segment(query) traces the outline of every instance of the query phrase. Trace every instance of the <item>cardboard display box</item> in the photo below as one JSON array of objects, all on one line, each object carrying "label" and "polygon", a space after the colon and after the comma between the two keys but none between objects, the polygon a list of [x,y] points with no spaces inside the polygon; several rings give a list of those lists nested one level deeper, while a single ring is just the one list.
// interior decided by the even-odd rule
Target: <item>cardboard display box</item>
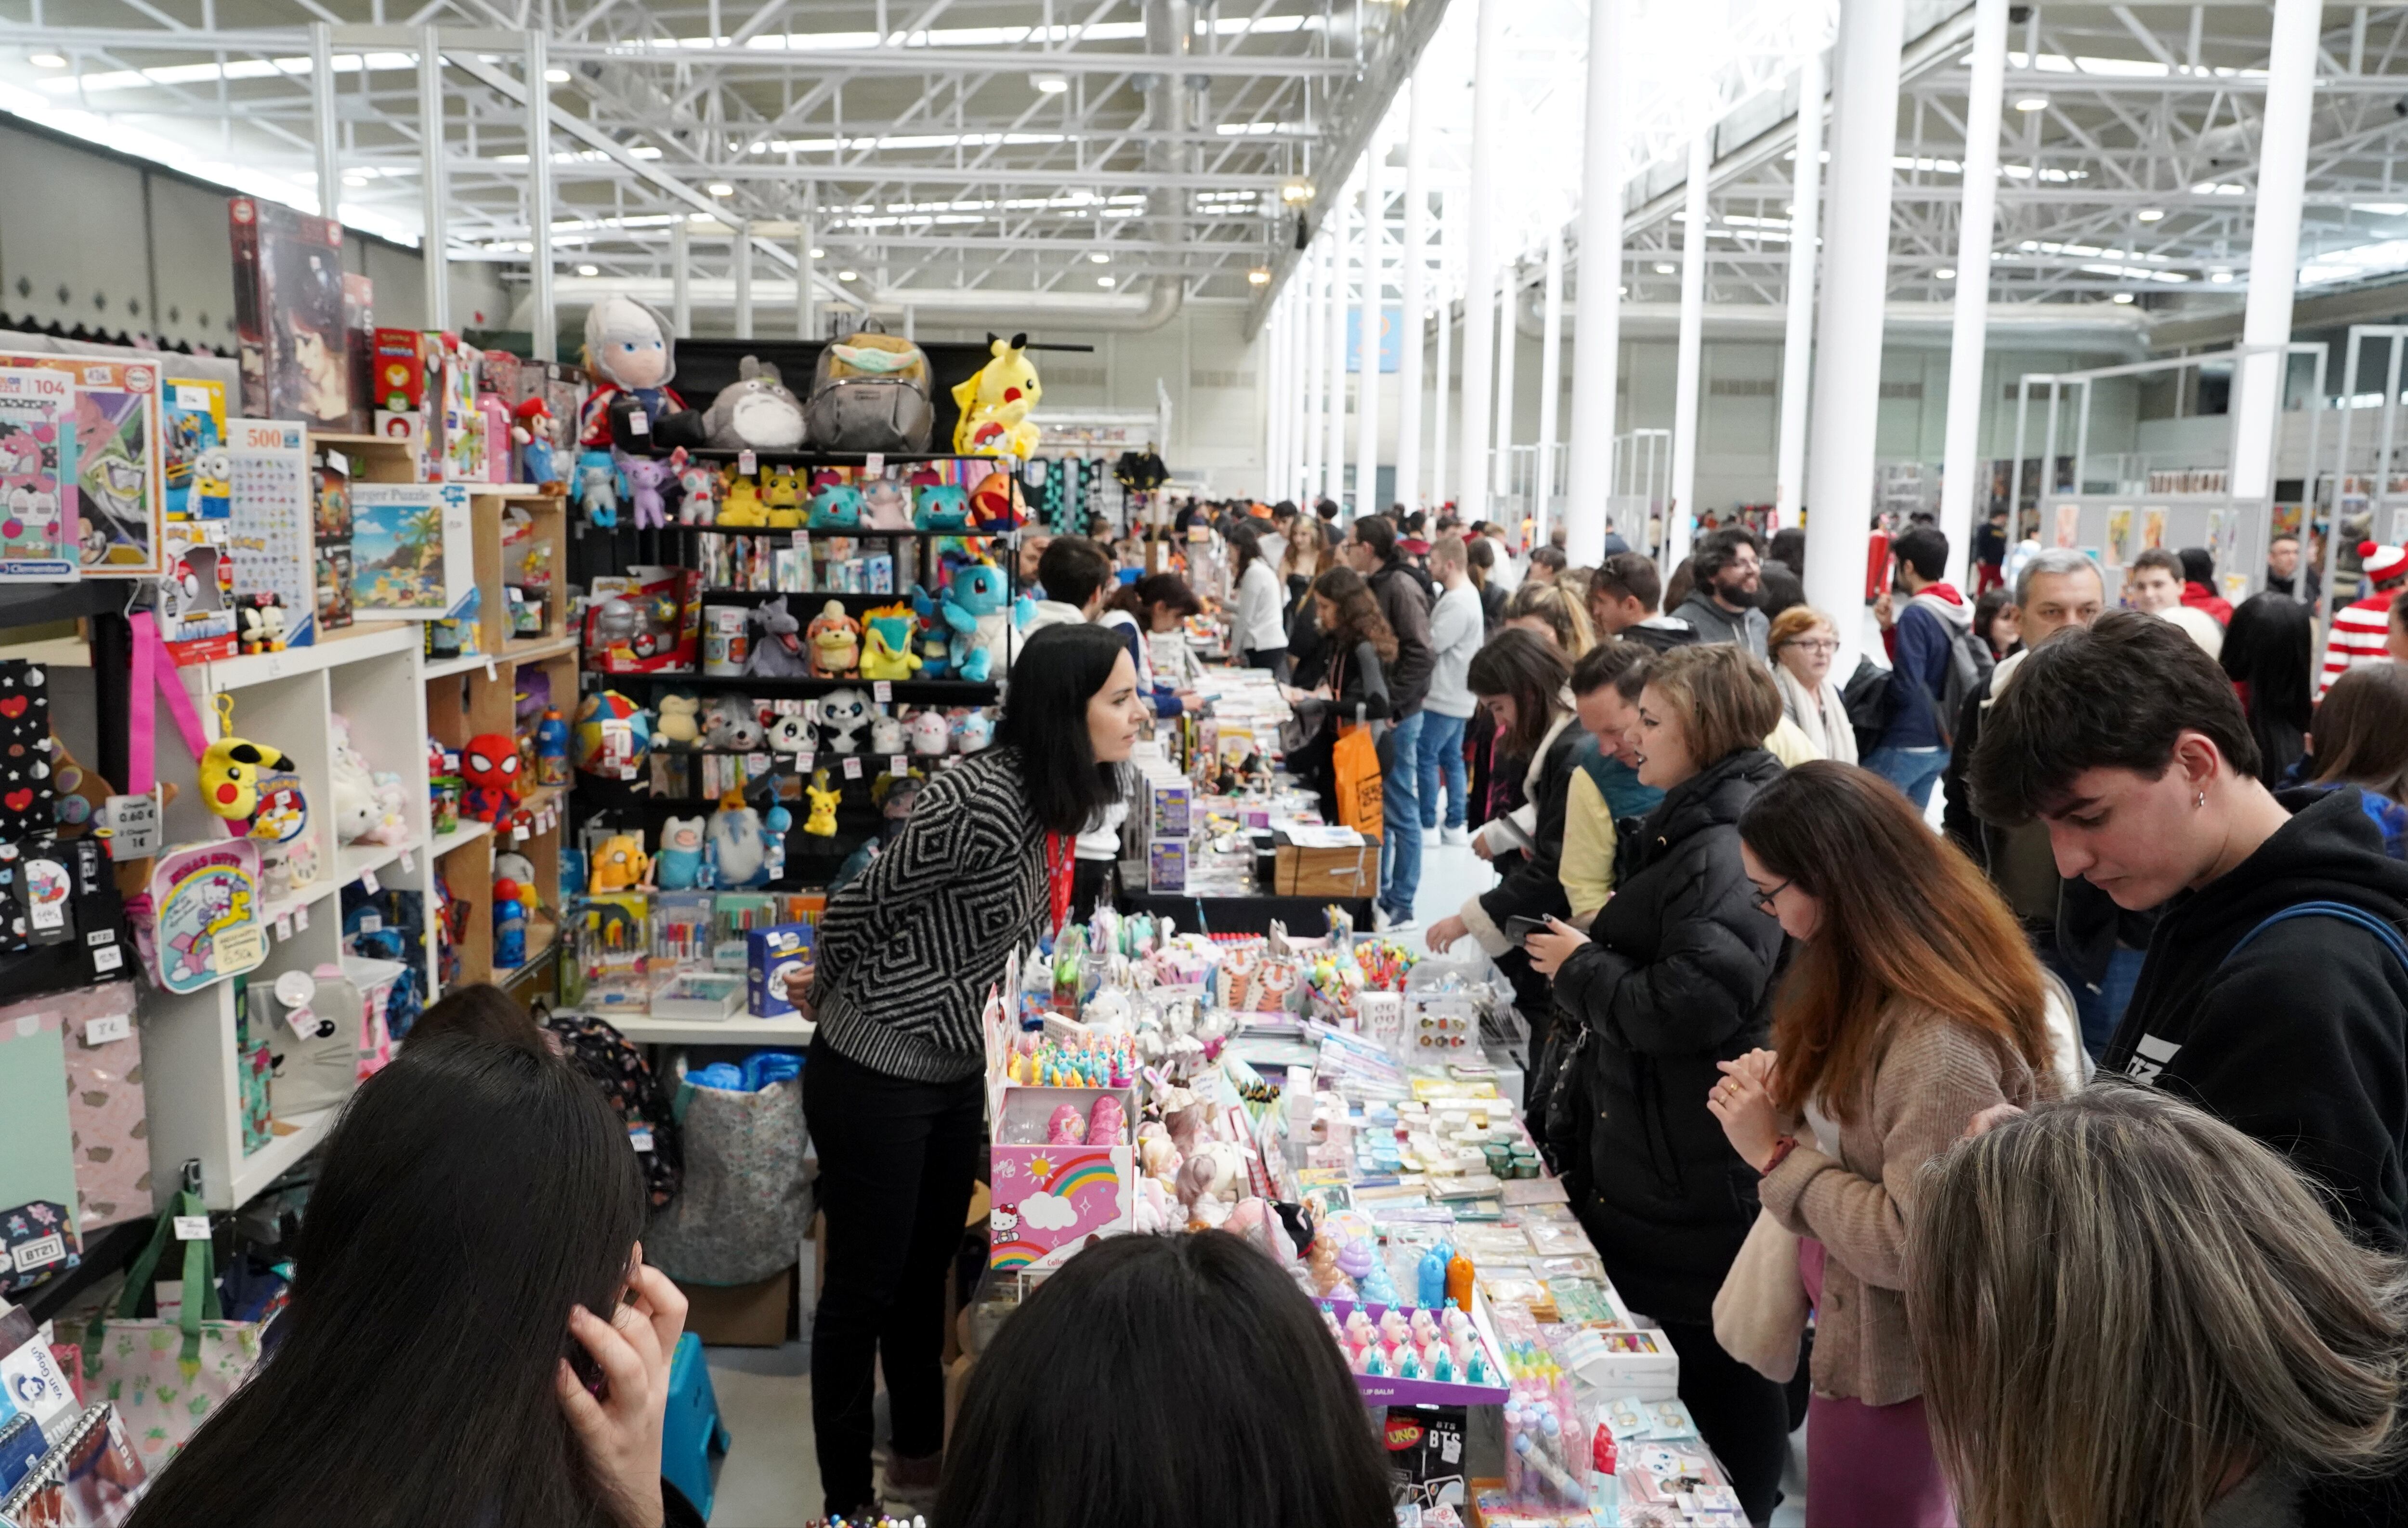
[{"label": "cardboard display box", "polygon": [[1281,833],[1275,846],[1275,894],[1284,896],[1329,896],[1352,898],[1370,895],[1377,884],[1380,844],[1369,843],[1348,847],[1322,847],[1298,845]]},{"label": "cardboard display box", "polygon": [[689,1301],[685,1330],[697,1333],[706,1346],[777,1347],[787,1341],[794,1323],[796,1267],[789,1267],[762,1280],[739,1286],[713,1286],[681,1282],[678,1285]]}]

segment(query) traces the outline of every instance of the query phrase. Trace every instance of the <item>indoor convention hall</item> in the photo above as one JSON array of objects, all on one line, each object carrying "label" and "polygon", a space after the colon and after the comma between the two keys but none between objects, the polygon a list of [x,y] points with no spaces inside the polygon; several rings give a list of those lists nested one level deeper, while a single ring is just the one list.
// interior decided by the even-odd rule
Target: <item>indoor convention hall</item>
[{"label": "indoor convention hall", "polygon": [[0,0],[0,1528],[2408,1528],[2408,4],[2006,0]]}]

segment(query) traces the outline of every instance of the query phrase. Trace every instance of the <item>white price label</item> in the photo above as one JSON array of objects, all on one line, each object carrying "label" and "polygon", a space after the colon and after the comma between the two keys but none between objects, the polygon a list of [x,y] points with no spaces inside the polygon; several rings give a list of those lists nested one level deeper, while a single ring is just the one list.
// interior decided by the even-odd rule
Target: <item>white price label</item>
[{"label": "white price label", "polygon": [[365,870],[359,877],[359,883],[367,894],[373,896],[380,891],[380,885],[373,870]]},{"label": "white price label", "polygon": [[129,1038],[132,1032],[131,1016],[122,1014],[99,1016],[87,1021],[84,1032],[84,1044],[88,1046],[95,1046]]},{"label": "white price label", "polygon": [[484,672],[487,682],[494,682],[497,678],[497,669],[494,661],[489,657],[484,664]]},{"label": "white price label", "polygon": [[862,768],[861,759],[856,756],[848,756],[843,759],[842,770],[843,777],[848,780],[859,780],[862,775]]},{"label": "white price label", "polygon": [[160,807],[156,794],[110,796],[104,807],[111,835],[109,847],[112,859],[122,861],[155,857],[162,844]]},{"label": "white price label", "polygon": [[324,453],[326,462],[334,470],[346,476],[351,473],[348,459],[345,454],[330,448]]},{"label": "white price label", "polygon": [[364,913],[360,918],[359,933],[369,933],[381,931],[383,925],[380,915],[372,913]]},{"label": "white price label", "polygon": [[815,769],[815,753],[808,751],[796,755],[796,765],[798,771],[809,773]]},{"label": "white price label", "polygon": [[751,477],[757,472],[757,454],[753,450],[747,448],[739,451],[737,466],[739,476]]},{"label": "white price label", "polygon": [[907,774],[909,764],[907,756],[900,754],[889,756],[888,766],[888,773],[899,777]]},{"label": "white price label", "polygon": [[513,821],[511,828],[511,838],[513,843],[523,843],[527,841],[531,836],[528,827],[522,821]]},{"label": "white price label", "polygon": [[651,428],[649,415],[638,406],[628,414],[628,430],[631,435],[640,437],[649,437]]},{"label": "white price label", "polygon": [[15,1021],[15,1029],[19,1037],[29,1039],[38,1035],[41,1031],[44,1014],[29,1014],[21,1016]]},{"label": "white price label", "polygon": [[893,699],[892,685],[890,681],[880,680],[873,683],[873,699],[879,703],[890,703]]},{"label": "white price label", "polygon": [[867,454],[865,464],[865,476],[873,479],[883,476],[885,467],[884,454],[873,452]]},{"label": "white price label", "polygon": [[208,389],[203,385],[189,383],[175,383],[170,388],[176,409],[182,411],[208,412],[212,410],[212,397]]},{"label": "white price label", "polygon": [[797,528],[791,533],[791,543],[794,550],[808,554],[810,545],[808,530]]},{"label": "white price label", "polygon": [[398,857],[398,864],[405,873],[413,872],[415,868],[413,852],[406,847],[400,853]]},{"label": "white price label", "polygon": [[285,1015],[286,1021],[297,1037],[305,1041],[317,1037],[319,1020],[310,1008],[306,1003],[288,1009]]},{"label": "white price label", "polygon": [[120,946],[111,944],[93,948],[91,952],[93,968],[96,973],[113,973],[122,967],[122,952]]},{"label": "white price label", "polygon": [[307,930],[309,926],[309,915],[306,907],[296,907],[292,914],[296,930]]},{"label": "white price label", "polygon": [[177,1241],[205,1241],[210,1238],[210,1229],[208,1218],[206,1214],[195,1216],[176,1216],[172,1221]]},{"label": "white price label", "polygon": [[294,930],[291,915],[287,914],[277,918],[274,927],[275,935],[280,942],[289,940],[294,934]]},{"label": "white price label", "polygon": [[630,1144],[633,1149],[641,1152],[649,1152],[654,1149],[654,1141],[653,1132],[648,1128],[638,1126],[631,1126],[629,1132]]}]

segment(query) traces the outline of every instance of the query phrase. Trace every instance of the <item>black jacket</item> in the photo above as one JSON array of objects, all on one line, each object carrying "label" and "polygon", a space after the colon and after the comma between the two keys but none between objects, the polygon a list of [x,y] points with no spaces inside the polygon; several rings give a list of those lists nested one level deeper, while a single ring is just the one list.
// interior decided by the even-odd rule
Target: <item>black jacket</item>
[{"label": "black jacket", "polygon": [[1595,751],[1595,741],[1582,729],[1576,718],[1561,728],[1541,756],[1533,841],[1517,860],[1498,859],[1501,877],[1498,885],[1477,898],[1482,910],[1500,930],[1512,916],[1567,917],[1570,910],[1558,872],[1570,784],[1586,754]]},{"label": "black jacket", "polygon": [[1395,714],[1401,719],[1418,712],[1427,694],[1434,666],[1428,618],[1431,602],[1422,575],[1399,556],[1393,556],[1366,579],[1397,639],[1398,653],[1390,668],[1389,684]]},{"label": "black jacket", "polygon": [[1726,757],[1671,790],[1646,821],[1643,865],[1598,914],[1587,945],[1558,969],[1555,985],[1560,1007],[1584,1021],[1585,1052],[1569,1062],[1568,1092],[1586,1109],[1589,1185],[1583,1218],[1612,1280],[1634,1310],[1664,1321],[1702,1321],[1756,1213],[1757,1175],[1732,1149],[1706,1104],[1721,1060],[1734,1059],[1766,1041],[1769,993],[1784,941],[1777,921],[1759,908],[1742,868],[1737,821],[1747,803],[1782,768],[1770,753],[1753,748]]},{"label": "black jacket", "polygon": [[1654,626],[1640,624],[1626,627],[1619,634],[1620,639],[1637,642],[1660,654],[1684,646],[1697,643],[1700,639],[1695,627],[1690,626]]},{"label": "black jacket", "polygon": [[2279,910],[2314,900],[2344,903],[2395,927],[2408,919],[2408,865],[2390,858],[2356,787],[2342,787],[2314,800],[2236,869],[2167,903],[2121,1025],[2100,1066],[2168,1088],[2285,1154],[2336,1195],[2342,1221],[2359,1238],[2394,1253],[2408,1247],[2408,970],[2374,932],[2333,915],[2304,915],[2265,927],[2236,954],[2233,947]]}]

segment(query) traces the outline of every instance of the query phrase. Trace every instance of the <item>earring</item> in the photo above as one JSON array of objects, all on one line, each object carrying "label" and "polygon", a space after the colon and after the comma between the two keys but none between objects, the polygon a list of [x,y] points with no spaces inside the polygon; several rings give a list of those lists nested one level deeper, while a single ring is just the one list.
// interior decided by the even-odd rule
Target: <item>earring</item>
[{"label": "earring", "polygon": [[2195,808],[2203,809],[2205,802],[2204,791],[2200,790],[2195,796]]}]

